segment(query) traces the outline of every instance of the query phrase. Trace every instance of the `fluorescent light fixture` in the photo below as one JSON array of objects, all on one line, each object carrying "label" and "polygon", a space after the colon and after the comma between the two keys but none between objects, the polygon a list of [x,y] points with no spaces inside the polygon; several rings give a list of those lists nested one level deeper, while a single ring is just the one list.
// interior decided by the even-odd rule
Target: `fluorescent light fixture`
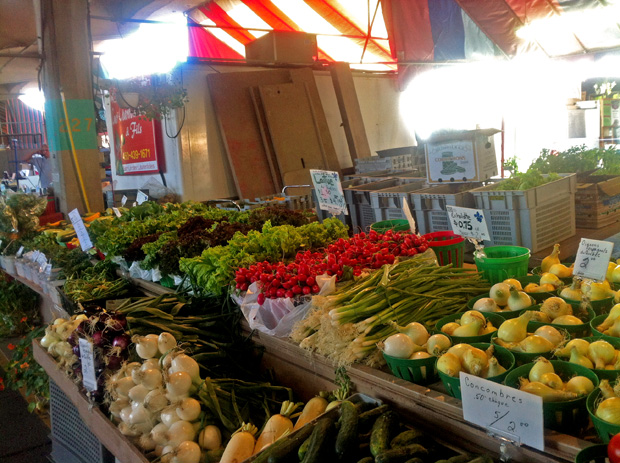
[{"label": "fluorescent light fixture", "polygon": [[20,101],[21,101],[28,106],[38,111],[43,112],[45,100],[44,95],[42,91],[35,87],[30,87],[22,90],[23,94],[18,97]]},{"label": "fluorescent light fixture", "polygon": [[101,56],[101,63],[109,78],[124,79],[142,75],[169,73],[178,63],[186,62],[189,48],[188,41],[187,20],[181,12],[160,18],[161,23],[141,24],[137,32],[122,39],[107,40],[100,49],[105,53]]}]

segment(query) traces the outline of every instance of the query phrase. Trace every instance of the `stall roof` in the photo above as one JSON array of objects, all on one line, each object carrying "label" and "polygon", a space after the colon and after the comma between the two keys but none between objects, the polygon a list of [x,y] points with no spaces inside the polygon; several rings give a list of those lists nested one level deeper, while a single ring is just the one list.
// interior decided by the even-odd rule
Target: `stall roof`
[{"label": "stall roof", "polygon": [[245,45],[269,31],[300,31],[317,34],[319,60],[349,62],[353,67],[383,71],[395,70],[399,64],[421,64],[483,59],[490,57],[509,58],[526,53],[557,57],[620,49],[620,0],[314,0],[211,0],[189,11],[191,57],[220,60],[244,60]]}]

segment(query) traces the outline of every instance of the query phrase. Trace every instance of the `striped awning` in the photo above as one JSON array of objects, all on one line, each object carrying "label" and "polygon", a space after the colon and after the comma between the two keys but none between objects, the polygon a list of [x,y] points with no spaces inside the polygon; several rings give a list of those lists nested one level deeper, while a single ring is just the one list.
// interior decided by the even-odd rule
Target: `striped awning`
[{"label": "striped awning", "polygon": [[15,143],[18,149],[30,149],[34,150],[40,148],[42,144],[46,144],[45,123],[43,113],[28,106],[18,99],[14,98],[5,101],[4,108],[5,112],[0,133],[9,135],[2,135],[0,138],[0,143],[11,146]]}]

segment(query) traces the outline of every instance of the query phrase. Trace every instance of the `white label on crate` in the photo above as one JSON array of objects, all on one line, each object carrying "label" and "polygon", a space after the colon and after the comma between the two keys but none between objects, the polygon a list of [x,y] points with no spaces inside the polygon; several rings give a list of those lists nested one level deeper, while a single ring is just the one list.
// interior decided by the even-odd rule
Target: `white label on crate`
[{"label": "white label on crate", "polygon": [[36,261],[39,265],[41,269],[45,269],[45,268],[47,264],[47,259],[45,255],[46,254],[40,253],[40,255],[38,256]]},{"label": "white label on crate", "polygon": [[119,218],[121,217],[121,213],[118,208],[114,207],[112,209],[116,216]]},{"label": "white label on crate", "polygon": [[477,239],[480,240],[490,240],[486,219],[482,210],[467,208],[452,206],[446,206],[453,232],[464,237]]},{"label": "white label on crate", "polygon": [[475,376],[460,372],[460,380],[463,414],[465,420],[480,426],[490,432],[501,436],[519,444],[525,444],[544,452],[544,431],[542,398],[534,395]]},{"label": "white label on crate", "polygon": [[24,249],[24,246],[20,246],[20,247],[17,252],[16,255],[17,258],[21,257],[23,253]]},{"label": "white label on crate", "polygon": [[318,200],[320,210],[324,210],[334,215],[344,214],[348,215],[347,207],[339,177],[338,172],[310,169],[312,182],[316,192],[316,196]]},{"label": "white label on crate", "polygon": [[80,357],[83,380],[83,384],[88,391],[93,391],[97,390],[97,382],[95,368],[93,345],[85,339],[80,338],[79,341]]},{"label": "white label on crate", "polygon": [[139,190],[138,189],[136,200],[136,203],[137,201],[138,205],[141,205],[143,202],[148,201],[148,195],[147,195],[143,192]]},{"label": "white label on crate", "polygon": [[408,203],[406,199],[404,199],[403,202],[403,210],[405,217],[406,217],[409,224],[411,233],[414,234],[416,233],[416,224],[414,219],[411,213]]},{"label": "white label on crate", "polygon": [[85,226],[81,217],[78,210],[76,208],[69,213],[69,217],[76,232],[82,251],[86,251],[92,248],[93,246]]},{"label": "white label on crate", "polygon": [[44,271],[45,275],[50,276],[52,272],[52,264],[46,264]]},{"label": "white label on crate", "polygon": [[121,200],[121,206],[123,206],[124,207],[128,199],[124,194]]},{"label": "white label on crate", "polygon": [[582,238],[576,255],[573,273],[574,275],[599,281],[601,281],[605,279],[608,266],[614,245],[612,242],[602,241]]},{"label": "white label on crate", "polygon": [[466,181],[471,181],[476,178],[476,165],[474,153],[474,142],[471,140],[455,140],[455,141],[427,143],[427,153],[429,181],[444,181],[448,182],[455,181],[459,182]]}]

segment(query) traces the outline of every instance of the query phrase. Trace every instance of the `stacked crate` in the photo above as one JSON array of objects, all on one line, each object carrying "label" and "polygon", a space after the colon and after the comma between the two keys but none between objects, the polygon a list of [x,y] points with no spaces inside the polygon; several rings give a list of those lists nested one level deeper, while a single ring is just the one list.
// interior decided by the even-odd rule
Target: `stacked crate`
[{"label": "stacked crate", "polygon": [[[391,187],[370,192],[370,197],[371,205],[375,212],[376,221],[402,219],[406,219],[403,209],[405,200],[413,213],[414,207],[411,198],[411,194],[427,187],[426,179],[419,178],[412,181]],[[398,181],[403,179],[394,179]]]},{"label": "stacked crate", "polygon": [[580,228],[601,228],[616,222],[620,221],[620,176],[612,175],[593,175],[588,177],[578,178],[577,188],[575,198],[576,227]]}]

